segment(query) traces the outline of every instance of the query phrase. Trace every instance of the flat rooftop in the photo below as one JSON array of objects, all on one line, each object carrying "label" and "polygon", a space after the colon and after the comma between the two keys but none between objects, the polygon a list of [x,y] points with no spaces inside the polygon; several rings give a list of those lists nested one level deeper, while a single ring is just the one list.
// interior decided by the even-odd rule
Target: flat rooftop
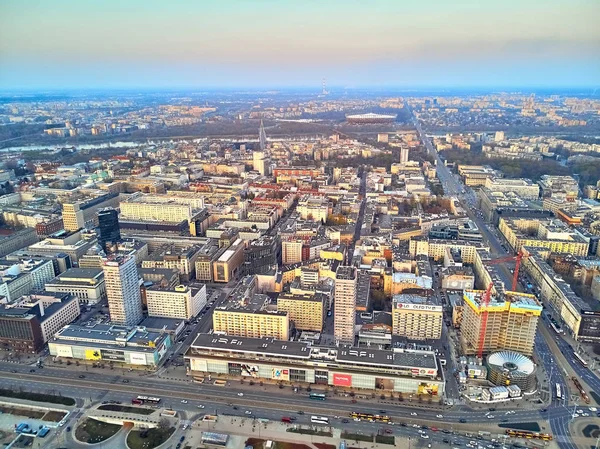
[{"label": "flat rooftop", "polygon": [[[312,346],[303,342],[276,340],[272,338],[254,338],[226,336],[211,334],[199,334],[190,347],[191,351],[186,355],[194,357],[194,350],[200,350],[207,351],[209,356],[212,351],[216,357],[220,353],[247,354],[251,356],[261,355],[276,358],[293,358],[307,360],[330,360],[333,356],[337,362],[343,364],[371,366],[386,366],[399,369],[404,368],[410,369],[415,368],[433,370],[437,373],[437,364],[434,353],[430,351],[413,351],[398,349],[391,351],[349,346],[341,347]],[[429,376],[435,373],[429,372]]]},{"label": "flat rooftop", "polygon": [[68,325],[63,328],[57,333],[52,341],[56,343],[83,346],[93,346],[102,349],[115,349],[115,347],[125,350],[148,352],[156,352],[165,338],[165,334],[161,334],[157,332],[149,332],[142,328],[130,328],[122,326],[106,324],[98,324],[92,327],[73,325]]}]

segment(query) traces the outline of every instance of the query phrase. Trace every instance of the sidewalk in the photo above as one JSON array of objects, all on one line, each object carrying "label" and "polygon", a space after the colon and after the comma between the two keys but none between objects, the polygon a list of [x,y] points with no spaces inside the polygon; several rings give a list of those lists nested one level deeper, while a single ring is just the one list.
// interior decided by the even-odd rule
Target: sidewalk
[{"label": "sidewalk", "polygon": [[[337,448],[342,440],[341,435],[341,429],[331,428],[333,436],[332,437],[294,433],[285,431],[291,427],[285,423],[273,422],[253,425],[253,420],[244,418],[234,418],[219,416],[218,421],[213,422],[198,421],[192,424],[193,429],[204,431],[209,431],[241,436],[245,438],[253,438],[300,444],[304,444],[315,449],[319,449],[314,445],[321,443],[332,445]],[[346,441],[348,447],[366,449],[379,449],[404,448],[408,447],[408,438],[395,436],[395,446],[384,444],[361,441]],[[321,426],[324,430],[329,428],[326,426]]]}]

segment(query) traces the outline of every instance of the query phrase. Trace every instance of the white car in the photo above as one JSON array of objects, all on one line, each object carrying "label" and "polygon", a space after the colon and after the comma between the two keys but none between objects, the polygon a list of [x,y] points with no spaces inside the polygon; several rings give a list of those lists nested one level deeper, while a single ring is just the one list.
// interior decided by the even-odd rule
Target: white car
[{"label": "white car", "polygon": [[246,415],[251,415],[252,413],[252,412],[248,410],[246,411],[245,412]]},{"label": "white car", "polygon": [[188,401],[184,399],[185,400],[181,400],[182,405],[183,404],[187,404],[188,402]]},{"label": "white car", "polygon": [[202,409],[206,408],[205,407],[204,405],[198,405],[197,408]]},{"label": "white car", "polygon": [[597,408],[595,407],[589,407],[589,411],[594,412],[598,411],[597,410]]},{"label": "white car", "polygon": [[443,418],[443,415],[439,414],[435,416],[438,418]]},{"label": "white car", "polygon": [[425,434],[421,434],[421,438],[425,439],[429,439],[429,435]]},{"label": "white car", "polygon": [[359,422],[362,420],[359,418],[354,418],[354,421]]},{"label": "white car", "polygon": [[489,419],[493,419],[494,417],[494,415],[488,415],[487,418]]},{"label": "white car", "polygon": [[241,396],[245,395],[244,394],[240,392],[241,393],[236,394],[241,397]]},{"label": "white car", "polygon": [[574,419],[575,418],[579,417],[579,414],[575,413],[576,414],[573,414]]},{"label": "white car", "polygon": [[415,412],[411,412],[411,414],[409,415],[413,416],[417,416],[417,413]]}]

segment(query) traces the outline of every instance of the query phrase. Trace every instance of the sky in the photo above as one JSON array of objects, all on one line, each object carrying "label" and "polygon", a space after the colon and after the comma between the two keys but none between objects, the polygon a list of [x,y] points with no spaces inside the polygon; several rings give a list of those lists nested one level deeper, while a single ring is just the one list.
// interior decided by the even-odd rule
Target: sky
[{"label": "sky", "polygon": [[0,89],[163,88],[245,88],[320,87],[323,77],[329,86],[350,87],[600,87],[600,0],[360,0],[188,0],[52,0],[1,0],[0,5]]}]

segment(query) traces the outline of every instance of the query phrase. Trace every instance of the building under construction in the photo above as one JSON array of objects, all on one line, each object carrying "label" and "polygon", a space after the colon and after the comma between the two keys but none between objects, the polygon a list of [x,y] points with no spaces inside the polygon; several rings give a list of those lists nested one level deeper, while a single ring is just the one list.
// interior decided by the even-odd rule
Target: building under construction
[{"label": "building under construction", "polygon": [[491,296],[487,302],[485,299],[486,291],[480,290],[464,290],[464,306],[461,330],[461,344],[464,355],[487,354],[501,350],[512,350],[530,356],[532,355],[535,337],[539,318],[542,312],[542,305],[534,295],[509,291],[501,295]]}]

